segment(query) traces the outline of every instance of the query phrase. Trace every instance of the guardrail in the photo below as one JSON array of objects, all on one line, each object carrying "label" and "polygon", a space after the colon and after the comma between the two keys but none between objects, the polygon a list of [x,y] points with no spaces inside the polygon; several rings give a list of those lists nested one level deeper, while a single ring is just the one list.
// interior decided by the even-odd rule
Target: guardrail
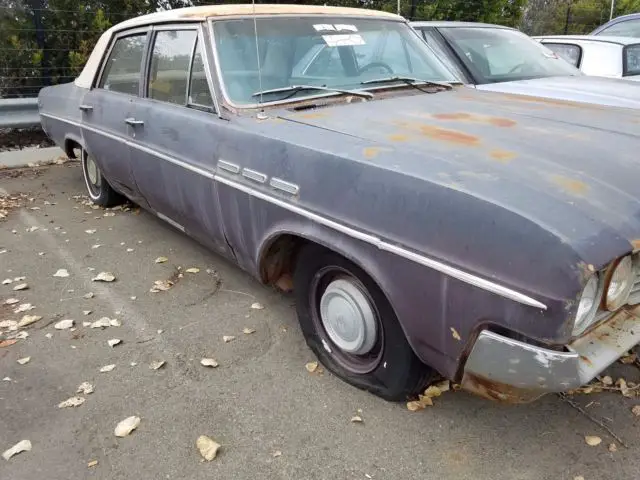
[{"label": "guardrail", "polygon": [[0,99],[0,128],[25,128],[40,126],[40,118],[38,112],[38,98],[13,98],[11,99]]}]

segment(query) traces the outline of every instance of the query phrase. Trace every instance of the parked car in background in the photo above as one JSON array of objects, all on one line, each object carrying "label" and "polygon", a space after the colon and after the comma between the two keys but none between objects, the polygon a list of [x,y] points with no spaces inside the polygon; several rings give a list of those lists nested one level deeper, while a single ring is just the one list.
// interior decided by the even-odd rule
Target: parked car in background
[{"label": "parked car in background", "polygon": [[630,80],[640,81],[640,38],[628,37],[596,36],[561,36],[547,36],[533,37],[538,41],[587,75],[616,78],[623,78]]},{"label": "parked car in background", "polygon": [[640,108],[640,88],[632,82],[585,76],[575,67],[570,65],[557,54],[521,32],[511,28],[486,23],[445,22],[415,22],[411,25],[422,34],[425,40],[460,78],[482,90],[537,96],[560,100],[568,100],[605,105]]},{"label": "parked car in background", "polygon": [[618,17],[602,25],[594,30],[590,35],[611,36],[634,37],[640,37],[640,13],[636,13]]},{"label": "parked car in background", "polygon": [[[39,100],[43,129],[70,155],[78,148],[88,194],[95,203],[110,207],[127,197],[233,261],[265,283],[295,292],[297,316],[306,342],[325,366],[345,381],[391,400],[405,399],[418,393],[438,373],[485,397],[512,402],[529,401],[545,393],[570,390],[588,382],[640,341],[640,210],[637,111],[479,91],[463,86],[401,17],[383,12],[331,7],[256,4],[198,7],[160,12],[119,23],[103,34],[76,82],[42,89]],[[322,69],[308,58],[321,55]]]}]

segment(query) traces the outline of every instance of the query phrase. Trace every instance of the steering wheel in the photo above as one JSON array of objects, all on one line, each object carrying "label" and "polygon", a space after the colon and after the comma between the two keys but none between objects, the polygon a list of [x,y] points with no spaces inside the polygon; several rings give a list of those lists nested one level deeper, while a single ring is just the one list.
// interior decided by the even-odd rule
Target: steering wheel
[{"label": "steering wheel", "polygon": [[527,65],[525,62],[524,62],[515,66],[508,72],[509,74],[514,73],[518,70],[520,70]]},{"label": "steering wheel", "polygon": [[360,68],[360,73],[362,73],[367,70],[377,67],[385,69],[389,74],[393,74],[395,73],[393,70],[387,63],[379,61],[374,61]]}]

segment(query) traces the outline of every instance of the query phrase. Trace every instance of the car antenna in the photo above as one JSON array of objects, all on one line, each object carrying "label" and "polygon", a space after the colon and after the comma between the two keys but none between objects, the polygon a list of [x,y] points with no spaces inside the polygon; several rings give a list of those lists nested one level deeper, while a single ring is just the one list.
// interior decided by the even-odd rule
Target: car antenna
[{"label": "car antenna", "polygon": [[[256,51],[256,55],[258,72],[259,88],[260,94],[259,99],[259,103],[261,106],[263,102],[262,83],[262,77],[260,59],[259,44],[258,37],[257,24],[255,4],[255,0],[252,0],[253,18],[254,28],[254,32]],[[263,120],[267,118],[262,107],[260,111],[257,115],[258,120]]]}]

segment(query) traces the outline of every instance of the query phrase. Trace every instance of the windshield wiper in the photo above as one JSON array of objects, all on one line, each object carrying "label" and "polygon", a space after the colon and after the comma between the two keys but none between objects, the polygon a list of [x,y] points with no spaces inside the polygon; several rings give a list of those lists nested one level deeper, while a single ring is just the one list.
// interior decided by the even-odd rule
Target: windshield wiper
[{"label": "windshield wiper", "polygon": [[412,77],[404,76],[392,76],[381,78],[363,81],[362,80],[361,85],[366,85],[378,83],[405,82],[404,83],[420,90],[425,91],[417,85],[422,84],[431,86],[435,86],[443,88],[447,90],[451,90],[453,88],[451,84],[445,82],[441,82],[421,79]]},{"label": "windshield wiper", "polygon": [[283,98],[286,99],[292,96],[299,91],[310,90],[315,90],[347,94],[369,99],[375,97],[372,93],[363,91],[344,89],[330,87],[310,85],[293,85],[284,87],[259,91],[252,94],[253,97],[264,95],[280,93],[291,93]]}]

